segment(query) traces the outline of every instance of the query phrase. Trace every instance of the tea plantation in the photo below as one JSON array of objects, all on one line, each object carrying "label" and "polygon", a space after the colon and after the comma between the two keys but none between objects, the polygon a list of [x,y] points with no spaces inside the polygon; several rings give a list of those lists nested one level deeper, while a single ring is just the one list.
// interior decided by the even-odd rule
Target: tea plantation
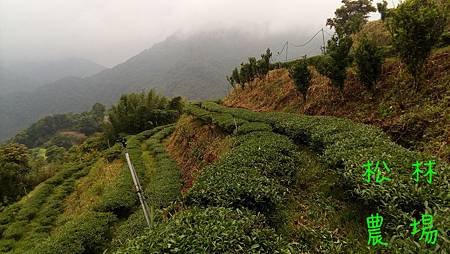
[{"label": "tea plantation", "polygon": [[[199,171],[191,187],[184,191],[179,165],[167,152],[166,141],[175,129],[176,125],[165,125],[127,137],[127,148],[141,181],[150,210],[151,224],[150,229],[146,224],[122,151],[118,144],[111,147],[91,147],[86,158],[86,148],[74,151],[60,172],[41,184],[25,197],[0,212],[0,253],[371,253],[377,249],[367,245],[366,217],[377,212],[384,217],[382,234],[387,246],[377,247],[388,253],[419,253],[424,250],[447,254],[450,247],[447,234],[450,225],[449,166],[438,161],[433,184],[415,184],[411,177],[411,163],[435,159],[406,149],[394,143],[380,129],[338,118],[306,116],[284,113],[259,113],[241,109],[224,107],[214,102],[200,102],[186,105],[184,112],[205,125],[218,126],[231,140],[231,148],[217,160]],[[438,231],[437,245],[429,246],[417,235],[411,235],[410,224],[413,218],[419,219],[422,213],[434,214],[434,226]],[[391,170],[389,177],[393,180],[382,184],[364,181],[362,165],[369,160],[387,162]],[[120,165],[119,170],[107,177],[99,178],[93,173],[112,165]],[[87,206],[76,214],[68,208],[74,200]],[[88,195],[80,187],[83,181],[91,184],[93,191]]]}]

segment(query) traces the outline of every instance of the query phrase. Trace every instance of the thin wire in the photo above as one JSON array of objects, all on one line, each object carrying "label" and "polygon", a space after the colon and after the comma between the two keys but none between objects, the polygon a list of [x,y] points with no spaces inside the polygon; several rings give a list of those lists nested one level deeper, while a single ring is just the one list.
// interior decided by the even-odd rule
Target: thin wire
[{"label": "thin wire", "polygon": [[279,61],[279,60],[281,53],[283,53],[287,44],[287,40],[283,45],[282,49],[281,50],[281,51],[276,52],[277,54],[277,58],[276,56],[275,62]]},{"label": "thin wire", "polygon": [[297,47],[303,47],[309,44],[322,30],[321,28],[315,35],[306,42],[303,44],[299,45],[291,44],[292,46]]}]

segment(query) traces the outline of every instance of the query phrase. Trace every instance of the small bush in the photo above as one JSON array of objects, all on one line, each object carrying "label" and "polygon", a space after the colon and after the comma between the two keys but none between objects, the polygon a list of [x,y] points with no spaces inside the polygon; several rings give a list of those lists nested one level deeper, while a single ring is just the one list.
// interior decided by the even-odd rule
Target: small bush
[{"label": "small bush", "polygon": [[327,54],[331,58],[326,62],[327,66],[325,67],[326,75],[331,80],[333,85],[342,91],[344,87],[344,83],[347,75],[346,72],[347,67],[351,64],[351,58],[349,55],[349,53],[353,43],[351,36],[339,37],[335,35],[328,41],[327,50]]},{"label": "small bush", "polygon": [[382,70],[383,58],[381,50],[377,47],[375,43],[364,37],[360,42],[354,53],[354,58],[356,63],[357,69],[357,74],[359,79],[369,90],[373,92]]},{"label": "small bush", "polygon": [[246,134],[257,131],[264,131],[271,132],[272,130],[271,126],[265,123],[259,122],[249,122],[243,124],[238,128],[238,132],[237,133],[241,135]]},{"label": "small bush", "polygon": [[406,65],[407,69],[414,79],[414,84],[417,89],[424,65],[431,52],[432,47],[437,43],[446,25],[447,15],[448,8],[443,8],[437,5],[435,0],[407,0],[399,5],[397,8],[389,11],[389,16],[387,20],[389,30],[393,39],[393,45],[398,53],[402,61]]},{"label": "small bush", "polygon": [[80,253],[102,253],[106,248],[111,236],[110,233],[110,226],[116,219],[111,213],[98,213],[90,212],[70,221],[60,228],[50,237],[35,248],[36,253],[48,254],[65,253],[71,253],[75,254]]},{"label": "small bush", "polygon": [[300,62],[296,62],[289,70],[289,73],[294,82],[295,85],[298,91],[302,93],[304,98],[306,99],[306,95],[310,84],[311,78],[311,73],[308,68],[307,62],[305,61],[298,61]]},{"label": "small bush", "polygon": [[201,209],[196,208],[179,213],[168,222],[157,226],[142,236],[128,243],[126,247],[116,252],[117,253],[215,253],[290,253],[290,246],[279,236],[271,229],[266,226],[264,222],[264,218],[260,215],[256,215],[244,210],[235,210],[224,208],[211,208]]}]

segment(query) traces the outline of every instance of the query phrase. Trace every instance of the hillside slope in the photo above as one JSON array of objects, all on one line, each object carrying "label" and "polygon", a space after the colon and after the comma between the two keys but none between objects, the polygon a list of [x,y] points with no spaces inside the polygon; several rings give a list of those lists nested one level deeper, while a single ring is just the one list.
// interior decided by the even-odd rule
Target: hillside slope
[{"label": "hillside slope", "polygon": [[[39,185],[21,200],[0,211],[0,253],[149,253],[172,252],[214,253],[228,251],[231,245],[237,253],[372,253],[366,243],[365,218],[378,211],[384,217],[383,236],[391,253],[412,253],[431,248],[422,241],[408,234],[408,226],[412,218],[425,211],[434,214],[434,225],[439,231],[439,240],[434,248],[436,253],[446,253],[449,249],[446,233],[450,222],[447,213],[449,208],[448,181],[449,166],[441,161],[435,166],[436,175],[432,185],[420,183],[420,189],[411,183],[410,165],[416,160],[429,160],[429,156],[408,150],[394,143],[379,128],[334,117],[309,116],[277,112],[262,113],[227,107],[210,102],[189,104],[177,124],[158,127],[127,137],[127,149],[139,176],[151,209],[151,231],[147,228],[121,148],[118,144],[109,148],[98,135],[71,149],[55,175]],[[367,183],[363,180],[361,165],[368,160],[383,160],[387,158],[392,170],[389,175],[394,181],[382,184]]]},{"label": "hillside slope", "polygon": [[[0,140],[4,140],[42,117],[50,114],[86,111],[92,105],[98,102],[109,105],[117,100],[122,94],[134,91],[147,90],[153,88],[167,96],[182,96],[192,99],[206,99],[219,98],[227,94],[228,86],[225,77],[231,70],[248,56],[258,56],[268,48],[278,48],[291,34],[284,34],[256,36],[233,30],[198,33],[190,36],[172,36],[118,65],[94,75],[85,78],[75,77],[66,78],[44,86],[30,92],[14,93],[7,96],[0,95],[0,118],[4,120],[0,121]],[[308,51],[291,49],[291,54],[317,54],[320,48],[315,40]],[[303,36],[297,39],[301,41]]]},{"label": "hillside slope", "polygon": [[17,62],[8,64],[0,62],[0,95],[4,95],[16,92],[22,92],[29,91],[44,85],[61,79],[67,77],[81,77],[79,78],[90,76],[106,69],[106,67],[85,59],[80,59],[70,58],[56,61],[31,63],[25,62]]},{"label": "hillside slope", "polygon": [[343,99],[339,95],[339,91],[334,88],[328,78],[313,70],[313,77],[305,102],[302,94],[297,91],[286,69],[274,70],[264,78],[254,80],[243,89],[239,88],[233,90],[224,100],[224,104],[228,106],[245,108],[260,111],[274,111],[293,112],[310,115],[329,115],[347,118],[355,121],[374,125],[381,128],[392,137],[394,141],[406,147],[433,155],[437,155],[442,159],[450,162],[450,47],[436,50],[426,65],[425,76],[425,81],[419,91],[412,89],[408,76],[397,59],[393,58],[388,59],[384,65],[381,77],[378,83],[374,94],[369,93],[356,77],[354,69],[350,69],[347,74],[347,78],[343,92]]}]

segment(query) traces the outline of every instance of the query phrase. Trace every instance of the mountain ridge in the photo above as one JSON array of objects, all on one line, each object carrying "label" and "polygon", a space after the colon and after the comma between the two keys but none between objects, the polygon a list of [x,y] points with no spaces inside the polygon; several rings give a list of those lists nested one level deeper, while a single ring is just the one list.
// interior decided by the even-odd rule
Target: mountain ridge
[{"label": "mountain ridge", "polygon": [[[233,30],[200,33],[183,37],[179,36],[171,36],[134,56],[122,63],[86,78],[66,78],[38,88],[30,92],[17,93],[7,97],[0,96],[0,106],[6,107],[0,110],[0,117],[10,120],[0,123],[0,140],[4,140],[45,115],[60,113],[79,112],[87,110],[97,102],[109,105],[115,102],[121,94],[150,89],[155,89],[167,96],[181,95],[190,99],[213,99],[225,96],[229,88],[225,77],[236,65],[245,60],[246,56],[259,55],[267,48],[278,48],[290,33],[276,35],[256,36]],[[299,55],[304,52],[310,54],[316,54],[319,50],[319,45],[313,43],[310,49],[293,51],[291,55]]]}]

